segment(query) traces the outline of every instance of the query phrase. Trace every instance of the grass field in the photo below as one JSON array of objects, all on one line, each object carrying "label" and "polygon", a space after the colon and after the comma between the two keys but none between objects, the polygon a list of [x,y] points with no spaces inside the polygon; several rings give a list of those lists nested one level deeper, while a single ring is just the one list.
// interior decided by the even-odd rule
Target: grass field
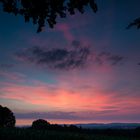
[{"label": "grass field", "polygon": [[[109,133],[105,130],[98,131],[98,130],[91,132],[90,130],[90,132],[82,130],[81,132],[62,131],[50,130],[35,130],[28,128],[0,128],[0,140],[140,140],[140,139],[139,135],[135,135],[135,133],[131,133],[130,134],[131,130],[125,131],[127,130],[122,130],[121,134],[120,131],[121,130],[113,130],[112,132],[114,133]],[[116,133],[113,132],[118,132]],[[105,133],[106,131],[107,133]]]}]

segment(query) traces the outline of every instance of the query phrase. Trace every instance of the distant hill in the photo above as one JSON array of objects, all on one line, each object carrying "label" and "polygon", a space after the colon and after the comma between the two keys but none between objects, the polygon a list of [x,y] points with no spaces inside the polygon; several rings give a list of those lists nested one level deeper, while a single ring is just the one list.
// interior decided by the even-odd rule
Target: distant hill
[{"label": "distant hill", "polygon": [[[73,124],[71,125],[75,125],[75,126],[84,128],[89,129],[134,129],[138,127],[140,127],[140,123],[105,123],[107,124],[103,123],[90,123],[86,124]],[[16,127],[22,127],[27,128],[31,126],[29,125],[19,125]],[[57,125],[62,125],[63,127],[64,124],[59,124]],[[65,124],[68,125],[68,126],[71,124]]]},{"label": "distant hill", "polygon": [[84,128],[95,129],[93,128],[97,129],[134,129],[138,127],[140,127],[140,123],[110,123],[106,124],[102,123],[90,123],[88,124],[77,124],[75,125],[79,127],[82,126],[80,127]]}]

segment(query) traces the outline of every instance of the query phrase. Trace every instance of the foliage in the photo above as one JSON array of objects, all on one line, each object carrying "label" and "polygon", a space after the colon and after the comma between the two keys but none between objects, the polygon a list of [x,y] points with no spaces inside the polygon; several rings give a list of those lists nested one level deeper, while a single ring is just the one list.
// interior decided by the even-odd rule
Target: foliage
[{"label": "foliage", "polygon": [[[24,18],[26,23],[27,22],[31,21],[34,23],[32,24],[37,24],[38,26],[37,32],[41,32],[44,26],[48,23],[49,27],[52,29],[57,22],[56,20],[59,16],[61,18],[65,18],[68,14],[73,15],[78,11],[83,14],[85,11],[85,7],[90,6],[93,11],[94,12],[96,13],[98,9],[95,0],[0,0],[0,4],[1,2],[3,5],[3,11],[6,12],[11,13],[15,15],[22,15]],[[127,29],[128,29],[134,26],[138,28],[136,29],[140,29],[140,17],[138,18],[136,18],[133,22],[128,25]]]},{"label": "foliage", "polygon": [[33,121],[32,126],[32,128],[37,129],[47,129],[50,125],[50,123],[45,120],[41,119],[40,119]]},{"label": "foliage", "polygon": [[16,123],[15,117],[12,111],[8,108],[6,107],[2,107],[0,104],[0,127],[14,127],[15,125],[15,121]]},{"label": "foliage", "polygon": [[134,21],[128,25],[127,29],[132,28],[130,27],[136,26],[137,29],[140,29],[140,17],[136,19]]},{"label": "foliage", "polygon": [[[61,131],[47,130],[39,130],[27,128],[18,128],[10,129],[4,128],[2,129],[1,127],[0,132],[0,139],[3,140],[14,140],[18,139],[23,140],[47,140],[45,139],[52,140],[139,140],[140,138],[140,136],[136,136],[135,134],[131,136],[130,132],[133,133],[135,133],[135,130],[119,130],[122,134],[125,131],[126,135],[120,135],[118,132],[118,135],[110,134],[111,135],[105,134],[102,132],[104,131],[106,132],[110,130],[97,130],[100,131],[100,134],[96,132],[94,132],[95,130],[91,133],[90,134],[87,129],[87,133],[84,129],[82,132]],[[114,132],[116,131],[117,133],[117,130],[113,130]]]},{"label": "foliage", "polygon": [[38,28],[37,32],[41,32],[43,27],[45,26],[46,22],[49,24],[50,28],[53,28],[56,23],[56,19],[58,16],[64,19],[69,12],[71,16],[72,15],[76,13],[74,12],[78,10],[80,13],[84,13],[85,6],[91,5],[90,6],[95,13],[97,10],[97,6],[94,0],[0,0],[0,1],[3,5],[3,11],[10,13],[12,13],[15,15],[19,15],[17,14],[24,16],[25,22],[30,22],[28,21],[32,20],[33,24],[38,24]]}]

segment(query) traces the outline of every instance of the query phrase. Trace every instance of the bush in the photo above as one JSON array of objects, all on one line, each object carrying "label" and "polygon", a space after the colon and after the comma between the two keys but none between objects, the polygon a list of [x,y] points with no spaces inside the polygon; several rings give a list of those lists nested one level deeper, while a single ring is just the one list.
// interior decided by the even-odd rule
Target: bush
[{"label": "bush", "polygon": [[41,119],[39,119],[34,121],[33,120],[32,127],[34,129],[46,129],[50,127],[50,123],[45,120]]}]

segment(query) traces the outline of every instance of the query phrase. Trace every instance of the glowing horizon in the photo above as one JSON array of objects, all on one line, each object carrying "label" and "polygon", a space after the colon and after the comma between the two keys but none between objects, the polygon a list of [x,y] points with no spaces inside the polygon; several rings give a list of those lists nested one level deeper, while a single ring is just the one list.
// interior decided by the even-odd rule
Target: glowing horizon
[{"label": "glowing horizon", "polygon": [[109,2],[103,3],[101,1],[97,4],[101,6],[98,13],[93,15],[89,8],[83,15],[78,13],[73,16],[69,16],[65,19],[59,20],[54,29],[45,28],[42,33],[36,34],[35,29],[31,24],[25,24],[21,16],[17,17],[4,13],[0,15],[2,20],[0,23],[0,43],[1,41],[0,50],[0,105],[9,107],[14,113],[17,120],[17,124],[30,124],[33,119],[43,118],[48,120],[52,123],[71,122],[75,123],[80,122],[86,123],[91,122],[140,122],[140,54],[140,39],[139,41],[140,31],[135,29],[129,30],[125,30],[125,28],[129,22],[133,20],[138,14],[139,6],[140,2],[135,0],[135,2],[129,1],[127,5],[122,1]]}]

